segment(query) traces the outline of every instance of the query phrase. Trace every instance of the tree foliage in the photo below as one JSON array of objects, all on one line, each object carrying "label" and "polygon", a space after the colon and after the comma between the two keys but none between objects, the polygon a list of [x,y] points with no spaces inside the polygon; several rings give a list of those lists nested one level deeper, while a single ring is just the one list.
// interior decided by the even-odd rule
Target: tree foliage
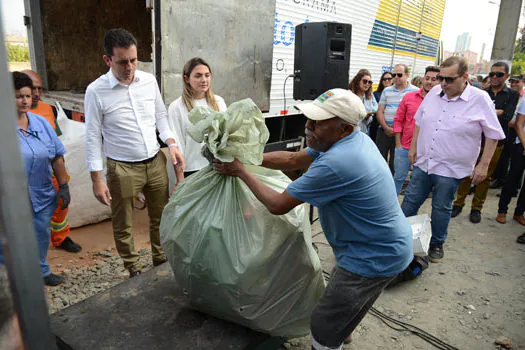
[{"label": "tree foliage", "polygon": [[525,49],[524,45],[525,37],[524,29],[520,30],[522,37],[516,41],[516,43],[514,51],[514,55],[512,63],[511,75],[519,75],[525,73],[525,54],[524,49]]},{"label": "tree foliage", "polygon": [[30,61],[29,54],[29,49],[27,46],[15,45],[7,43],[8,58],[8,62],[28,62]]},{"label": "tree foliage", "polygon": [[514,75],[519,75],[525,73],[525,53],[523,52],[519,52],[514,54],[514,56],[512,64],[511,74]]}]

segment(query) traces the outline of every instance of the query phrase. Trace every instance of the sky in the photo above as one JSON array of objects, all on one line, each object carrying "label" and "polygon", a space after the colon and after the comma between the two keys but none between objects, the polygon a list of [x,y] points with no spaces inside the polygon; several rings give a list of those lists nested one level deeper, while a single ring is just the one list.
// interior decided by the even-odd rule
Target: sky
[{"label": "sky", "polygon": [[[480,55],[482,44],[486,42],[486,48],[484,54],[484,58],[489,60],[496,26],[500,0],[446,0],[445,15],[444,15],[441,35],[441,39],[444,44],[444,49],[448,51],[454,51],[457,36],[464,32],[468,32],[472,34],[471,49]],[[4,30],[8,34],[17,34],[26,35],[26,31],[23,24],[24,6],[24,0],[0,0]],[[523,16],[520,22],[520,28],[525,24]]]},{"label": "sky", "polygon": [[[490,58],[497,20],[500,0],[447,0],[444,15],[441,36],[443,42],[444,50],[451,51],[455,50],[457,36],[465,32],[469,32],[472,36],[471,45],[471,51],[481,54],[482,43],[486,43],[486,47],[484,53],[484,59],[489,60]],[[523,27],[524,22],[523,17],[520,20],[520,27]]]},{"label": "sky", "polygon": [[24,0],[0,0],[2,15],[2,21],[4,30],[4,34],[14,34],[27,36],[27,32],[25,27],[23,23],[23,17],[25,12],[24,7]]}]

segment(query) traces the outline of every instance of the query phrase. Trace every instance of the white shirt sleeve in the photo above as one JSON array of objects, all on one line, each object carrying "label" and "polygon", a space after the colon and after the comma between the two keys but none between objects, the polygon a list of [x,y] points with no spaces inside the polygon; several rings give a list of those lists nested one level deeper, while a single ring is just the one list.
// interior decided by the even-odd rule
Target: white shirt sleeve
[{"label": "white shirt sleeve", "polygon": [[188,114],[187,110],[182,102],[181,97],[170,104],[168,111],[168,116],[170,123],[171,129],[175,136],[175,139],[184,157],[185,156],[186,138],[186,133],[184,125],[184,119],[187,119]]},{"label": "white shirt sleeve", "polygon": [[224,100],[221,96],[215,95],[215,96],[219,110],[220,111],[222,112],[227,110],[227,106]]},{"label": "white shirt sleeve", "polygon": [[86,152],[86,157],[88,169],[90,172],[103,171],[102,138],[102,127],[103,115],[100,102],[94,90],[88,87],[85,96],[85,101],[84,105],[86,130],[85,136]]},{"label": "white shirt sleeve", "polygon": [[165,143],[167,139],[172,138],[179,144],[179,140],[173,135],[168,122],[168,117],[167,112],[158,87],[157,83],[155,83],[156,90],[155,109],[156,126],[159,133],[160,139]]}]

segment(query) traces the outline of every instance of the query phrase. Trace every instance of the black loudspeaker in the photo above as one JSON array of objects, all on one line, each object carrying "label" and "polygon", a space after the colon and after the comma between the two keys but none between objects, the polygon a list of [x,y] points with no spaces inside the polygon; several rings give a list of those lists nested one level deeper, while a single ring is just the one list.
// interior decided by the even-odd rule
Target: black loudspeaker
[{"label": "black loudspeaker", "polygon": [[313,100],[327,90],[334,88],[348,88],[349,80],[350,49],[351,43],[351,24],[331,22],[317,22],[315,23],[305,23],[295,27],[295,42],[293,99],[298,100]]}]

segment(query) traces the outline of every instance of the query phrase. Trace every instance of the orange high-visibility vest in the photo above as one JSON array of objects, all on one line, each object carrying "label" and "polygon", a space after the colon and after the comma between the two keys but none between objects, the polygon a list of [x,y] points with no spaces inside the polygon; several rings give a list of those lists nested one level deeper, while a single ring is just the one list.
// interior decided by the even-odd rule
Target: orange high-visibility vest
[{"label": "orange high-visibility vest", "polygon": [[54,116],[53,108],[48,104],[42,101],[39,101],[37,107],[29,111],[33,113],[39,115],[43,117],[48,121],[55,131],[56,131],[55,115]]}]

